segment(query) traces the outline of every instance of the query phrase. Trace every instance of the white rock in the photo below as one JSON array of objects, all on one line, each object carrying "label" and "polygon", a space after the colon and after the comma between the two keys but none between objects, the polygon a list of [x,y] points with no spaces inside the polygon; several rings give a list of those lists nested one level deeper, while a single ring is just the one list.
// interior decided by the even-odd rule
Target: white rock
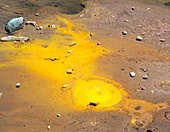
[{"label": "white rock", "polygon": [[16,83],[16,87],[19,88],[21,84],[20,83]]},{"label": "white rock", "polygon": [[142,37],[141,36],[137,36],[136,40],[138,41],[142,41]]},{"label": "white rock", "polygon": [[51,28],[55,28],[55,25],[53,24],[52,23]]},{"label": "white rock", "polygon": [[130,76],[133,77],[135,76],[135,72],[130,72]]},{"label": "white rock", "polygon": [[0,94],[0,98],[4,97],[2,95],[2,91]]},{"label": "white rock", "polygon": [[64,88],[65,88],[69,85],[65,84],[61,87]]},{"label": "white rock", "polygon": [[68,53],[72,53],[72,50],[69,50]]},{"label": "white rock", "polygon": [[67,74],[72,74],[72,70],[70,69],[68,69],[67,72]]},{"label": "white rock", "polygon": [[127,19],[125,19],[124,22],[129,22],[129,20]]},{"label": "white rock", "polygon": [[60,117],[62,115],[58,114],[57,113],[57,117]]},{"label": "white rock", "polygon": [[47,129],[50,130],[51,126],[47,126]]},{"label": "white rock", "polygon": [[127,35],[127,31],[123,31],[122,33],[123,35]]}]

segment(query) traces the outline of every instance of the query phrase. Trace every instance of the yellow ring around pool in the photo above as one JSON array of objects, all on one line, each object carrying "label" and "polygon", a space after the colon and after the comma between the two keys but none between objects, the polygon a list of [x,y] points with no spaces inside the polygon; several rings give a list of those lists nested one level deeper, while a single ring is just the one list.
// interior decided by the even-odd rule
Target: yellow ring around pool
[{"label": "yellow ring around pool", "polygon": [[113,106],[119,103],[122,99],[122,94],[120,90],[111,83],[108,83],[104,81],[98,80],[77,80],[75,87],[74,86],[72,95],[73,99],[73,102],[78,105],[85,107],[86,107],[92,102],[99,104],[95,107],[97,108],[104,108]]}]

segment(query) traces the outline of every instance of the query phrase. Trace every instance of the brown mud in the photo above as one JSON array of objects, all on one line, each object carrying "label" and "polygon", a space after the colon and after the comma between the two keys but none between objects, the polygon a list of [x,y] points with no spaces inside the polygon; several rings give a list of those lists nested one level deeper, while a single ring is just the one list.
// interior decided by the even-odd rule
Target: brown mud
[{"label": "brown mud", "polygon": [[[56,7],[58,7],[57,2],[42,1],[37,3],[33,0],[27,0],[28,5],[17,3],[17,0],[10,6],[10,2],[2,1],[0,5],[0,21],[1,27],[0,36],[8,36],[3,29],[7,21],[14,17],[23,16],[26,21],[31,19],[36,21],[40,25],[46,27],[50,24],[55,24],[57,32],[53,28],[45,28],[41,31],[30,25],[23,27],[25,28],[14,35],[19,36],[31,37],[30,41],[23,44],[19,42],[6,43],[0,42],[1,47],[0,58],[0,92],[4,93],[0,101],[0,131],[5,132],[38,132],[53,131],[57,132],[68,131],[77,131],[118,132],[148,132],[152,131],[161,132],[166,132],[170,131],[170,121],[165,113],[170,111],[169,107],[170,103],[170,90],[169,73],[170,61],[169,56],[170,36],[170,8],[159,1],[158,3],[142,1],[111,0],[91,1],[82,1],[75,5],[80,5],[81,2],[87,6],[79,13],[70,15],[63,11],[63,7],[68,7],[61,4],[61,9]],[[99,42],[102,42],[97,48],[81,47],[86,49],[77,48],[81,52],[92,54],[90,58],[82,55],[83,53],[77,54],[83,56],[80,62],[75,62],[75,65],[80,65],[74,69],[79,71],[73,79],[68,76],[61,76],[61,80],[56,74],[60,74],[60,71],[56,72],[52,64],[47,65],[45,71],[41,65],[41,59],[38,64],[38,59],[33,59],[40,54],[45,54],[41,48],[48,49],[52,44],[46,40],[56,42],[58,46],[71,44],[71,35],[81,37],[72,33],[65,31],[66,24],[59,20],[58,16],[70,21],[88,31],[89,38],[84,38],[80,42],[84,43],[84,39],[95,45]],[[75,99],[70,100],[70,96],[77,86],[72,82],[79,81],[86,82],[89,88],[93,82],[94,78],[98,78],[98,83],[108,82],[108,86],[113,83],[113,88],[118,87],[122,94],[122,101],[112,108],[96,109],[99,107],[84,107],[80,108],[81,100],[77,103]],[[70,85],[70,89],[63,90],[60,86],[65,78]],[[81,78],[81,68],[84,70],[90,69],[91,74]],[[143,41],[139,42],[135,40],[138,35],[143,36]],[[137,74],[133,79],[128,74],[133,71]],[[82,91],[78,97],[86,97],[87,93]],[[16,89],[15,85],[17,82],[21,82],[21,87]],[[147,80],[142,78],[145,74],[149,75]],[[122,31],[127,31],[128,35],[122,35]],[[53,35],[62,36],[54,40]],[[29,47],[30,43],[34,46],[35,50]],[[36,46],[40,43],[41,46],[39,51]],[[95,64],[90,61],[95,56]],[[70,30],[77,31],[76,26]],[[59,31],[57,28],[63,28],[63,32]],[[71,62],[77,57],[73,55],[73,60],[70,58]],[[160,39],[165,39],[165,42],[160,42]],[[27,65],[32,65],[32,69],[27,67]],[[61,51],[60,57],[65,56]],[[38,12],[41,16],[34,16]],[[45,42],[41,44],[37,39]],[[130,22],[124,22],[127,18]],[[33,64],[37,60],[37,66]],[[29,54],[36,55],[30,57]],[[61,117],[56,116],[61,113]],[[46,129],[50,125],[50,130]],[[131,9],[135,6],[135,10]],[[45,58],[50,56],[42,56]],[[87,68],[83,69],[87,64]],[[64,39],[64,41],[58,39]],[[31,61],[25,61],[27,59]]]}]

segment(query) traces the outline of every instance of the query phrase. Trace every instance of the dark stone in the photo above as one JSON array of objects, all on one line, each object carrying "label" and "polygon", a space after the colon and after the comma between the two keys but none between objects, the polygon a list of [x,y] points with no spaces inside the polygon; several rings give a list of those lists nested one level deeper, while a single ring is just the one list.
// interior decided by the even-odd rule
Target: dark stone
[{"label": "dark stone", "polygon": [[88,105],[96,106],[100,103],[90,102],[90,104]]},{"label": "dark stone", "polygon": [[170,2],[166,2],[164,3],[166,6],[170,6]]}]

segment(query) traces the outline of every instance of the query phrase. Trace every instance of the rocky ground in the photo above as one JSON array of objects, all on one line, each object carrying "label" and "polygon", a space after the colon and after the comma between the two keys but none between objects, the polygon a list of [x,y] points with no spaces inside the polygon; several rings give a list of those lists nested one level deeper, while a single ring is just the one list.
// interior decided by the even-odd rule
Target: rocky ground
[{"label": "rocky ground", "polygon": [[[169,71],[169,66],[170,62],[169,58],[170,34],[170,8],[162,3],[130,0],[132,1],[120,0],[105,0],[85,2],[86,7],[81,13],[69,15],[60,13],[61,9],[56,8],[57,3],[53,2],[47,4],[41,3],[35,3],[30,0],[26,6],[24,2],[20,4],[15,1],[11,6],[9,2],[2,1],[0,5],[0,21],[1,27],[0,36],[6,36],[6,32],[3,29],[7,21],[14,17],[23,16],[26,20],[35,20],[40,25],[46,26],[49,24],[60,24],[60,28],[65,26],[58,22],[57,16],[61,16],[79,23],[91,33],[90,41],[97,42],[101,42],[100,46],[112,51],[97,58],[95,65],[95,70],[93,71],[96,76],[101,77],[118,82],[128,94],[128,99],[138,100],[142,100],[152,103],[148,105],[139,101],[137,104],[145,108],[138,111],[133,111],[133,103],[128,107],[130,110],[126,109],[110,110],[98,111],[91,109],[78,110],[69,105],[63,99],[67,100],[67,93],[57,94],[57,90],[49,88],[57,82],[49,78],[46,78],[31,71],[26,70],[24,66],[16,67],[11,64],[11,67],[1,67],[0,74],[0,93],[4,94],[0,97],[0,131],[4,132],[33,131],[37,132],[50,131],[78,131],[119,132],[166,132],[170,131],[170,111],[169,106],[170,94]],[[56,33],[53,28],[46,28],[43,30],[36,30],[36,27],[29,25],[14,35],[31,37],[30,43],[37,39],[47,40]],[[8,52],[10,49],[0,51],[0,66],[8,62],[13,57],[18,55],[14,52]],[[167,103],[166,107],[162,104],[157,108],[147,111],[144,110],[161,103]],[[19,42],[15,43],[13,48],[19,48],[23,46]],[[18,90],[15,85],[19,81],[22,85]],[[130,77],[129,72],[135,72],[135,77]],[[143,41],[137,41],[136,37],[141,36]],[[127,36],[121,33],[126,30]],[[136,119],[135,124],[131,119]],[[6,54],[10,59],[6,60]],[[57,114],[61,114],[61,117],[57,117]],[[6,44],[1,42],[1,46]],[[39,16],[34,15],[38,12]]]}]

